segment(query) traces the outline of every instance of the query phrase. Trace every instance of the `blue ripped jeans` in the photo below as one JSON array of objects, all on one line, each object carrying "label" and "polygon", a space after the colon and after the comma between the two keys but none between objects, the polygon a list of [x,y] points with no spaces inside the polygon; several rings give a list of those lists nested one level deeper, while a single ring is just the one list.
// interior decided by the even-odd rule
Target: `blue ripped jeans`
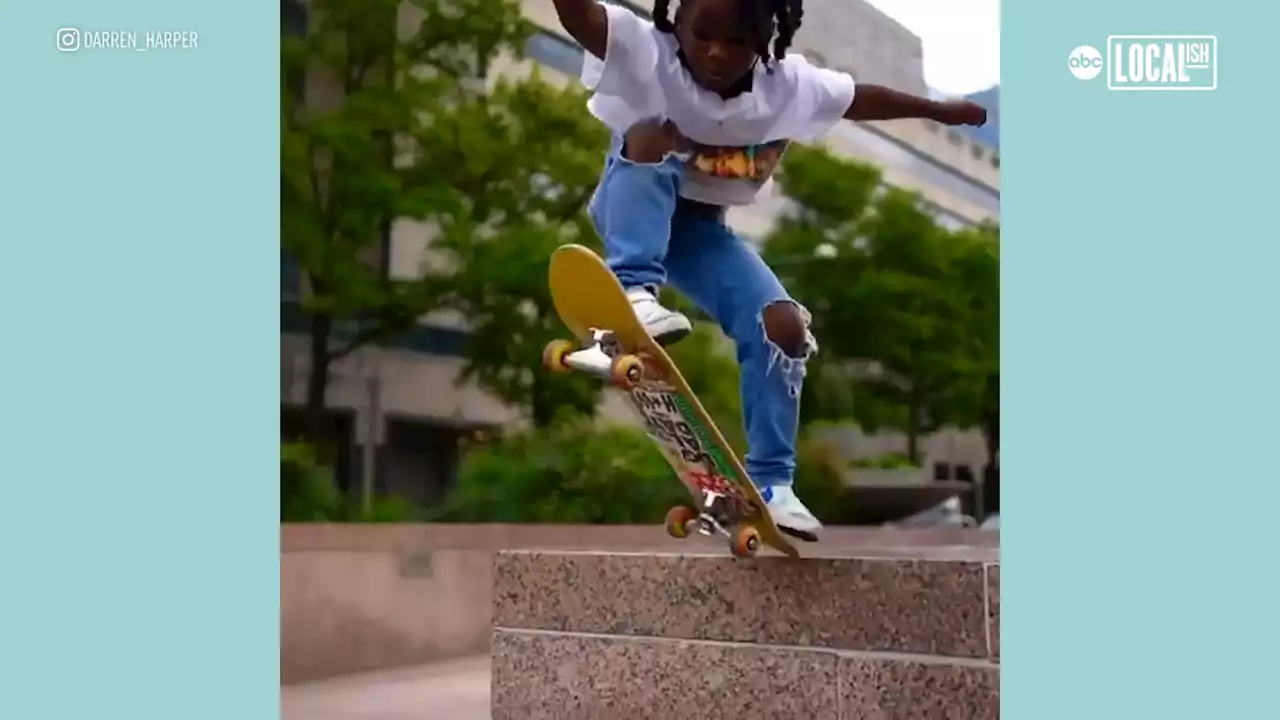
[{"label": "blue ripped jeans", "polygon": [[749,449],[745,459],[746,470],[758,488],[790,484],[794,478],[800,395],[810,343],[803,358],[792,358],[765,336],[762,310],[775,302],[794,302],[756,251],[724,224],[723,219],[703,213],[683,211],[676,206],[684,161],[673,153],[657,164],[636,163],[621,156],[622,138],[616,138],[589,208],[591,218],[604,241],[606,260],[625,288],[660,287],[669,282],[709,314],[735,343],[740,370],[744,419]]}]

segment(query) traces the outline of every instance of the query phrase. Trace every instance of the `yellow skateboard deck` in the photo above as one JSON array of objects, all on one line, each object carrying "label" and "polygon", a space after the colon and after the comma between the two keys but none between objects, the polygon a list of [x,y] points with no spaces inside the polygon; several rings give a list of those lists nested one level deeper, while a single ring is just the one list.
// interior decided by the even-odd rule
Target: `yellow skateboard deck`
[{"label": "yellow skateboard deck", "polygon": [[582,245],[570,244],[559,247],[551,257],[549,272],[551,299],[560,318],[580,342],[557,340],[548,345],[543,358],[549,368],[560,371],[581,371],[606,379],[627,393],[631,405],[644,421],[646,430],[692,495],[696,503],[671,509],[667,517],[667,532],[676,537],[685,537],[691,529],[726,537],[734,556],[754,557],[762,542],[789,556],[799,558],[799,552],[773,522],[760,495],[739,460],[663,348],[649,336],[637,318],[621,284],[598,255]]}]

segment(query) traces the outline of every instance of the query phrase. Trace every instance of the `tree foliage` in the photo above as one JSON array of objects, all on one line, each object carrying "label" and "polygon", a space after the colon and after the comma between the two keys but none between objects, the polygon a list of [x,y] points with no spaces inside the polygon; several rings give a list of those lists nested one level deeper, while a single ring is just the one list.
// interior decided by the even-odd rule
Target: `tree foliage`
[{"label": "tree foliage", "polygon": [[311,4],[306,35],[282,37],[281,168],[281,232],[283,251],[298,262],[307,290],[302,307],[309,321],[310,371],[307,390],[308,424],[312,442],[325,443],[325,396],[331,363],[365,345],[396,338],[437,305],[443,288],[432,274],[400,280],[388,276],[388,246],[392,222],[404,219],[428,222],[465,212],[469,198],[454,184],[455,156],[441,157],[457,118],[488,102],[481,78],[501,53],[518,50],[530,29],[515,0],[319,0]]},{"label": "tree foliage", "polygon": [[961,284],[966,289],[969,306],[967,336],[970,344],[967,348],[975,363],[974,371],[978,381],[967,386],[971,393],[961,411],[970,424],[982,429],[988,453],[987,465],[994,468],[1000,445],[1000,310],[999,227],[991,224],[957,233],[954,238],[961,252],[954,266]]},{"label": "tree foliage", "polygon": [[[823,351],[812,365],[806,419],[831,418],[849,412],[864,428],[896,427],[907,436],[909,458],[919,462],[919,438],[943,427],[986,425],[998,411],[998,237],[990,227],[953,233],[939,227],[913,194],[883,186],[878,172],[869,166],[836,158],[817,148],[798,148],[789,153],[780,180],[797,207],[794,213],[782,220],[766,243],[765,252],[797,299],[810,308]],[[852,389],[846,396],[830,395],[839,385]]]},{"label": "tree foliage", "polygon": [[598,175],[608,139],[606,129],[585,111],[585,92],[575,87],[558,88],[535,75],[527,78],[497,80],[487,99],[451,117],[453,150],[439,154],[447,160],[452,184],[469,200],[466,209],[442,221],[433,248],[451,270],[448,280],[449,304],[466,315],[472,331],[461,381],[473,380],[508,403],[521,408],[536,427],[547,427],[560,412],[592,415],[599,400],[600,383],[578,375],[550,375],[541,366],[541,351],[548,341],[568,335],[553,309],[547,279],[548,259],[557,246],[571,242],[598,248],[600,243],[585,210]]}]

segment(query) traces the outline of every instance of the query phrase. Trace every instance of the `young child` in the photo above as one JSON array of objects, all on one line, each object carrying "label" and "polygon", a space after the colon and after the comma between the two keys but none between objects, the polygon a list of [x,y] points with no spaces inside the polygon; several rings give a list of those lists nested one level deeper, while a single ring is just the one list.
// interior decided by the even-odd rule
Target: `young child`
[{"label": "young child", "polygon": [[671,21],[668,0],[656,0],[652,23],[622,7],[591,0],[553,0],[562,26],[588,53],[582,80],[593,92],[588,109],[615,133],[589,212],[604,241],[607,262],[625,288],[639,318],[658,341],[668,345],[691,332],[690,320],[658,303],[658,290],[669,282],[712,316],[736,344],[749,449],[745,464],[777,524],[792,535],[814,541],[821,524],[792,491],[800,393],[807,358],[817,349],[806,310],[793,301],[755,250],[725,226],[726,207],[751,204],[771,181],[771,175],[790,141],[819,139],[842,120],[925,118],[952,125],[986,123],[986,110],[970,102],[939,102],[868,84],[856,84],[848,74],[816,67],[800,55],[786,53],[803,16],[801,0],[683,0]]}]

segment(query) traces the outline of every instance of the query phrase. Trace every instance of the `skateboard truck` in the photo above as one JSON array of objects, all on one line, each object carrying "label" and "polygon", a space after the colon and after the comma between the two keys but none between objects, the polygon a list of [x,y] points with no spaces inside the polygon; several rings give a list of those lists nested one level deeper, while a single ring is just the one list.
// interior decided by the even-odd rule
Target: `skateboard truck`
[{"label": "skateboard truck", "polygon": [[677,539],[687,538],[694,529],[701,535],[709,537],[719,536],[727,539],[731,553],[736,557],[747,558],[755,556],[761,545],[760,535],[755,525],[739,516],[732,510],[732,499],[720,493],[707,491],[702,494],[702,509],[682,505],[671,508],[667,513],[666,526],[668,534]]},{"label": "skateboard truck", "polygon": [[576,347],[571,341],[555,340],[549,343],[544,350],[543,361],[548,368],[558,372],[577,371],[611,382],[623,388],[630,388],[643,382],[645,369],[643,363],[638,356],[625,353],[613,332],[604,330],[592,329],[592,342],[584,347]]},{"label": "skateboard truck", "polygon": [[703,508],[697,519],[699,533],[705,536],[719,535],[727,538],[731,535],[717,517],[722,511],[722,504],[723,495],[713,492],[706,492],[704,496]]}]

